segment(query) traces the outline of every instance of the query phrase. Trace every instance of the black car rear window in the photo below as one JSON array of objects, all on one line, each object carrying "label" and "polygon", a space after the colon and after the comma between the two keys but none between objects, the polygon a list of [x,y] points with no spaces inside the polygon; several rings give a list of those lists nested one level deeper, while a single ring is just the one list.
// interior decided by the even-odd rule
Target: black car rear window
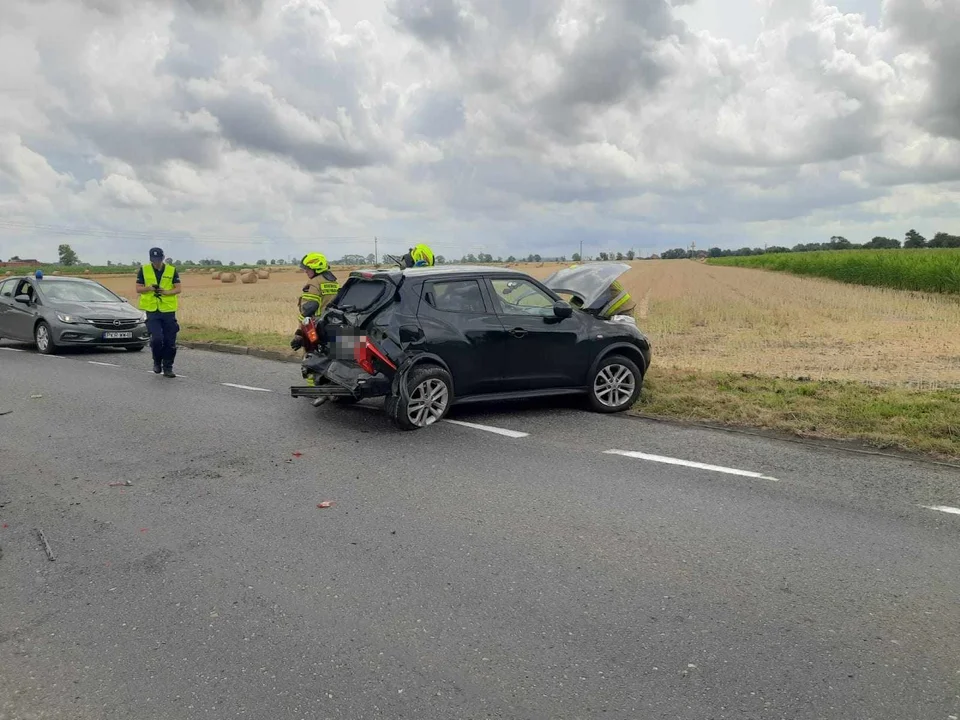
[{"label": "black car rear window", "polygon": [[350,312],[363,312],[376,304],[388,290],[388,284],[382,280],[350,278],[341,290],[340,296],[336,299],[336,307],[342,310]]}]

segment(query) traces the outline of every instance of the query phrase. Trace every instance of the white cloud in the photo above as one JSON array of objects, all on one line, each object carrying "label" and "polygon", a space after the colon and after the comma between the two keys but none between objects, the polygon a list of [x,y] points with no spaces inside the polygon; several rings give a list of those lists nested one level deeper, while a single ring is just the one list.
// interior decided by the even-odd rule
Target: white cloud
[{"label": "white cloud", "polygon": [[63,236],[48,234],[49,227],[78,229],[75,243],[85,260],[130,259],[161,237],[181,256],[289,257],[317,246],[331,254],[372,251],[373,235],[387,251],[423,237],[447,256],[482,250],[497,254],[570,254],[583,238],[586,248],[637,247],[653,252],[695,240],[699,246],[761,244],[775,234],[795,242],[818,241],[837,233],[863,240],[916,227],[926,234],[960,231],[960,91],[950,71],[960,66],[960,3],[950,0],[729,0],[523,0],[152,0],[138,4],[112,0],[6,0],[0,22],[0,204],[8,221],[0,230],[6,255],[45,246],[51,256]]}]

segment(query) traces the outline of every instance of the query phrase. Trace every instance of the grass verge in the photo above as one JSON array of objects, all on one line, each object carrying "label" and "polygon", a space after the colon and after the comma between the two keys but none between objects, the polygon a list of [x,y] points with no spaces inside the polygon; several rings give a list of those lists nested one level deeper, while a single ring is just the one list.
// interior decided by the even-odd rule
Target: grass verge
[{"label": "grass verge", "polygon": [[[807,438],[856,441],[875,448],[919,452],[945,459],[960,460],[960,390],[918,390],[872,386],[855,382],[791,380],[753,375],[725,373],[704,373],[659,368],[654,365],[645,381],[643,394],[634,411],[646,416],[774,431]],[[185,341],[231,344],[289,353],[289,336],[268,333],[252,334],[185,324],[179,336]]]}]

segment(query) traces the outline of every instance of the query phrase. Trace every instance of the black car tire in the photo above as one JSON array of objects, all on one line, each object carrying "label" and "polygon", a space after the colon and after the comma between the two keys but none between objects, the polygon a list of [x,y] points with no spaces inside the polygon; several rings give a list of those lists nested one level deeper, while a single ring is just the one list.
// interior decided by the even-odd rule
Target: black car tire
[{"label": "black car tire", "polygon": [[34,337],[35,343],[39,352],[45,355],[50,355],[56,353],[57,347],[54,341],[51,329],[47,322],[41,321],[35,326]]},{"label": "black car tire", "polygon": [[125,349],[129,352],[140,352],[144,350],[146,346],[142,344],[141,345],[127,346]]},{"label": "black car tire", "polygon": [[[453,398],[453,383],[450,374],[444,369],[436,365],[421,365],[413,368],[406,377],[407,397],[391,395],[386,398],[385,411],[392,422],[402,430],[417,430],[438,422],[446,416]],[[427,407],[422,412],[418,410],[424,403]]]},{"label": "black car tire", "polygon": [[615,413],[627,410],[635,404],[641,392],[643,376],[636,364],[630,359],[621,355],[612,355],[602,359],[590,380],[588,394],[591,409],[600,413]]}]

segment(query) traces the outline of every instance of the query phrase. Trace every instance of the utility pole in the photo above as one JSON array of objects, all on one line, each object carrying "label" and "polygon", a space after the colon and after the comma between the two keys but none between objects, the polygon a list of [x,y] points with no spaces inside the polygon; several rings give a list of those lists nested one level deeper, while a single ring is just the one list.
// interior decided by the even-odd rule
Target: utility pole
[{"label": "utility pole", "polygon": [[375,265],[379,265],[378,246],[378,239],[375,235]]},{"label": "utility pole", "polygon": [[583,242],[581,238],[579,245],[580,250],[579,254],[580,262],[584,262],[583,253]]}]

